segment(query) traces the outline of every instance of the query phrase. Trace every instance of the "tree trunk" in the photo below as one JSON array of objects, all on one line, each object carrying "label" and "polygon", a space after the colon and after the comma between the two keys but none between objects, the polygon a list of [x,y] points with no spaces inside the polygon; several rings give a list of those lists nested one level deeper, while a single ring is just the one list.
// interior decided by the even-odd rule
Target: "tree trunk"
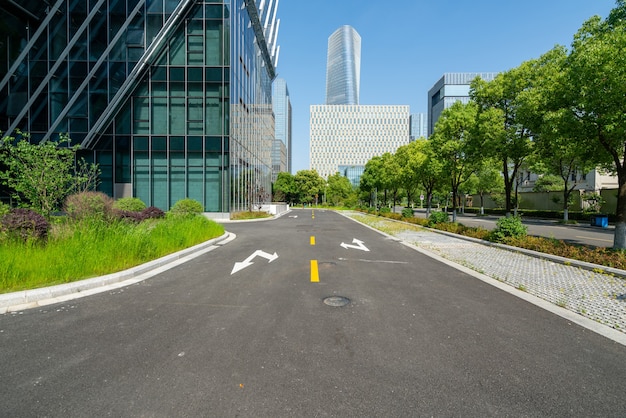
[{"label": "tree trunk", "polygon": [[484,215],[484,193],[481,192],[479,195],[480,195],[480,215]]},{"label": "tree trunk", "polygon": [[457,196],[458,190],[453,187],[452,198],[452,211],[453,213],[452,218],[452,222],[456,222],[457,220]]},{"label": "tree trunk", "polygon": [[620,168],[618,171],[618,180],[619,188],[617,202],[615,231],[614,236],[614,244],[613,248],[622,250],[626,248],[626,168]]},{"label": "tree trunk", "polygon": [[503,163],[504,165],[503,170],[505,193],[505,208],[506,216],[510,216],[512,209],[512,191],[513,181],[510,179],[515,179],[516,174],[515,170],[509,178],[507,160],[505,159]]},{"label": "tree trunk", "polygon": [[563,208],[564,212],[563,219],[566,223],[569,219],[568,218],[568,206],[569,196],[571,193],[571,192],[567,190],[567,184],[566,182],[564,193],[564,199]]}]

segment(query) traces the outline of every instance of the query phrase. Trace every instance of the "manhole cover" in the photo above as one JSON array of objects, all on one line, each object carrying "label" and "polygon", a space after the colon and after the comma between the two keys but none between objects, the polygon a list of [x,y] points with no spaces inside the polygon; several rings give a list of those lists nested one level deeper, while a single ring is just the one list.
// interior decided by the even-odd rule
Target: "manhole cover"
[{"label": "manhole cover", "polygon": [[327,306],[342,307],[347,305],[351,302],[348,298],[340,296],[330,296],[332,297],[328,297],[323,300],[324,304],[329,305]]}]

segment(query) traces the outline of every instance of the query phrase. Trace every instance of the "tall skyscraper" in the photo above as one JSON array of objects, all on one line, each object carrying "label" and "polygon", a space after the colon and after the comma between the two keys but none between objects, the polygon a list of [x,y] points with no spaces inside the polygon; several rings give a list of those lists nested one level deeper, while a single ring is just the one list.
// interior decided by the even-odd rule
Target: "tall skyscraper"
[{"label": "tall skyscraper", "polygon": [[329,37],[328,42],[326,81],[326,105],[359,105],[361,44],[361,38],[354,28],[348,25],[344,25],[338,29]]},{"label": "tall skyscraper", "polygon": [[487,81],[493,80],[498,73],[492,72],[485,73],[445,73],[434,85],[428,92],[428,137],[434,132],[434,127],[443,110],[450,107],[454,102],[459,101],[465,104],[469,102],[470,98],[469,94],[471,81],[478,76]]},{"label": "tall skyscraper", "polygon": [[272,151],[272,181],[275,181],[279,172],[291,172],[292,150],[292,110],[289,92],[286,81],[280,77],[274,80],[272,88],[272,102],[275,119],[275,136],[274,145]]},{"label": "tall skyscraper", "polygon": [[0,132],[13,136],[19,131],[31,133],[31,141],[55,140],[61,133],[69,133],[72,143],[81,145],[85,159],[98,163],[101,171],[100,190],[114,197],[135,196],[152,206],[167,210],[178,200],[188,197],[201,201],[206,212],[225,213],[243,210],[268,200],[271,192],[271,152],[274,135],[271,88],[278,56],[277,37],[279,22],[276,18],[278,0],[96,0],[12,1],[0,2]]}]

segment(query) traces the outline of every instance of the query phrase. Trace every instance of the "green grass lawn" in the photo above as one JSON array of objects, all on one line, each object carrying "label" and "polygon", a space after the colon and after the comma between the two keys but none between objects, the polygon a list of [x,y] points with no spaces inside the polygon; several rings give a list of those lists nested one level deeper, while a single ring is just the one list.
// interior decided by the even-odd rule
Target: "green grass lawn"
[{"label": "green grass lawn", "polygon": [[0,241],[0,293],[4,293],[59,284],[121,271],[189,247],[222,235],[224,230],[223,226],[202,216],[169,217],[160,219],[149,219],[138,224],[121,221],[107,222],[96,220],[77,222],[62,222],[54,225],[46,243],[34,242]]}]

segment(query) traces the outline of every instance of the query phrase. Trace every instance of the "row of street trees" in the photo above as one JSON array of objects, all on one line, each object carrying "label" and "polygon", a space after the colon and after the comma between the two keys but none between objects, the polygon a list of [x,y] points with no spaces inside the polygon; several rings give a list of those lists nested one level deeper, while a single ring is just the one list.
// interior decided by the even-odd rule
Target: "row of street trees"
[{"label": "row of street trees", "polygon": [[318,174],[316,170],[300,170],[295,175],[285,172],[279,173],[277,179],[273,185],[273,199],[276,201],[284,201],[293,204],[311,204],[326,203],[337,206],[352,206],[356,204],[356,192],[349,180],[338,173],[330,176],[326,181]]},{"label": "row of street trees", "polygon": [[399,188],[403,188],[411,202],[413,190],[418,187],[426,193],[429,203],[435,191],[442,187],[452,192],[452,205],[455,213],[461,191],[471,190],[481,195],[497,189],[500,180],[504,189],[504,204],[508,214],[513,211],[515,186],[521,169],[561,179],[565,219],[570,196],[576,185],[573,174],[586,172],[597,167],[616,174],[619,186],[614,248],[626,249],[626,53],[626,0],[619,0],[605,21],[596,16],[586,21],[575,36],[570,50],[558,45],[540,57],[523,63],[518,67],[502,73],[489,83],[477,77],[471,84],[469,104],[457,103],[443,112],[429,141],[419,140],[398,149],[396,153],[374,157],[367,164],[361,182],[361,190],[384,190],[385,198],[390,192],[394,205]]}]

